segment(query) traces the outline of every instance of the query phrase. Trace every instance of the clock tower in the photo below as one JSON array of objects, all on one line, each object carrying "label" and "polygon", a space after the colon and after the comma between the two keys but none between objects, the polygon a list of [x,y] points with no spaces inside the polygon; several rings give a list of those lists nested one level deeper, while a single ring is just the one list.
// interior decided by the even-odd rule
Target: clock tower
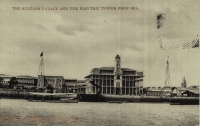
[{"label": "clock tower", "polygon": [[114,75],[115,73],[114,80],[114,94],[119,95],[121,95],[122,91],[122,75],[121,64],[121,60],[119,55],[116,55],[115,60],[115,66]]}]

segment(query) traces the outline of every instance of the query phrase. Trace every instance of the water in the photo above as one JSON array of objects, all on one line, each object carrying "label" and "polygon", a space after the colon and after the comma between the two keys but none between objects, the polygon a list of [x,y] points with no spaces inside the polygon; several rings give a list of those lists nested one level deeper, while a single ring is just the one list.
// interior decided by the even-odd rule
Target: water
[{"label": "water", "polygon": [[32,102],[24,100],[8,99],[1,99],[0,104],[0,125],[25,125],[23,126],[32,125],[36,125],[41,126],[45,125],[49,126],[64,126],[68,125],[77,126],[135,126],[171,126],[192,126],[199,125],[199,105],[170,105],[167,103],[125,103],[121,104],[109,103],[94,103],[90,102],[68,103],[58,103],[36,102]]}]

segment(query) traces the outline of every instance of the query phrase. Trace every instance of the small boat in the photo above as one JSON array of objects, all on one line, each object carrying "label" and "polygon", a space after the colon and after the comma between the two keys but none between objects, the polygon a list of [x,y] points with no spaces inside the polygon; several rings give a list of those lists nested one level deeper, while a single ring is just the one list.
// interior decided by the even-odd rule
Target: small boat
[{"label": "small boat", "polygon": [[109,103],[116,103],[120,104],[124,102],[120,101],[109,101]]},{"label": "small boat", "polygon": [[[46,93],[41,93],[29,92],[29,94],[33,96],[37,96],[38,97],[34,99],[34,97],[31,98],[33,99],[28,99],[28,101],[37,102],[43,102],[58,103],[78,103],[77,94],[69,93],[52,93],[54,94]],[[44,97],[49,97],[49,99],[48,99]],[[37,99],[38,98],[40,99]]]},{"label": "small boat", "polygon": [[63,103],[78,103],[78,99],[70,98],[61,98],[60,102]]}]

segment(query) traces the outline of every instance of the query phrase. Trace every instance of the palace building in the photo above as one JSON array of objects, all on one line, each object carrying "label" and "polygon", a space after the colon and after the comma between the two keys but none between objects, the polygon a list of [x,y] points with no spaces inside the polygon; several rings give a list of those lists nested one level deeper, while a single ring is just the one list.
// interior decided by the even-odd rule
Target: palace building
[{"label": "palace building", "polygon": [[22,75],[21,76],[17,76],[16,79],[18,83],[15,87],[17,88],[17,87],[21,88],[19,87],[23,88],[22,87],[25,89],[29,89],[38,87],[37,86],[37,78],[32,76]]},{"label": "palace building", "polygon": [[136,70],[127,68],[121,68],[121,59],[119,55],[118,54],[115,58],[115,67],[109,67],[93,68],[89,75],[85,76],[88,90],[89,93],[94,94],[99,93],[107,95],[136,95],[138,91],[142,88],[143,78],[143,72],[137,72]]},{"label": "palace building", "polygon": [[52,91],[55,93],[60,93],[62,92],[62,88],[64,81],[64,77],[62,76],[50,76],[42,75],[38,75],[38,79],[37,86],[38,89],[46,89],[47,93],[48,92],[47,89],[50,85],[51,88],[52,86],[54,90]]}]

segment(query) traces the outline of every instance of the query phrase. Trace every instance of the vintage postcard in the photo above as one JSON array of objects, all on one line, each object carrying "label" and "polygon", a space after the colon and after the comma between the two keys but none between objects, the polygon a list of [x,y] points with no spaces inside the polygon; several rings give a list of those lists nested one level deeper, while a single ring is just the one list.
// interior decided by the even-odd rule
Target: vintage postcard
[{"label": "vintage postcard", "polygon": [[0,125],[13,125],[64,126],[68,125],[81,126],[148,126],[189,125],[194,126],[199,125],[199,106],[200,60],[199,40],[200,30],[200,4],[199,0],[169,0],[165,1],[155,0],[0,0]]}]

